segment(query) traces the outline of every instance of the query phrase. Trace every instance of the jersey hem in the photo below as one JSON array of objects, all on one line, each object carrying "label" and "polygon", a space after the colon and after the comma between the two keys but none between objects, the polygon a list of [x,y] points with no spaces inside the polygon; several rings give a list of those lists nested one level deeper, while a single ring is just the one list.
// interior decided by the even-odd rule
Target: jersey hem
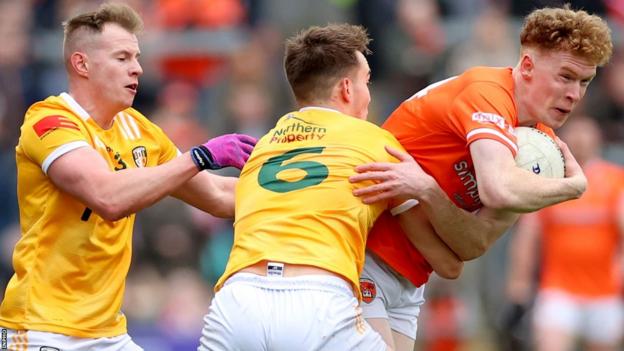
[{"label": "jersey hem", "polygon": [[76,329],[43,323],[14,323],[0,318],[0,327],[2,327],[17,330],[24,330],[46,332],[56,333],[68,336],[80,338],[90,338],[113,337],[119,336],[127,333],[127,328],[116,328],[109,331],[95,332],[91,332],[79,329]]},{"label": "jersey hem", "polygon": [[233,268],[231,272],[226,275],[224,275],[219,279],[217,284],[213,290],[218,291],[224,286],[225,282],[235,274],[247,267],[255,264],[263,260],[282,262],[289,264],[303,265],[307,265],[323,269],[340,276],[352,287],[353,291],[356,295],[355,297],[361,302],[362,298],[359,287],[359,280],[353,280],[349,278],[336,267],[334,266],[329,266],[321,262],[298,262],[295,260],[281,259],[261,257],[256,260],[250,261],[250,263],[237,267]]}]

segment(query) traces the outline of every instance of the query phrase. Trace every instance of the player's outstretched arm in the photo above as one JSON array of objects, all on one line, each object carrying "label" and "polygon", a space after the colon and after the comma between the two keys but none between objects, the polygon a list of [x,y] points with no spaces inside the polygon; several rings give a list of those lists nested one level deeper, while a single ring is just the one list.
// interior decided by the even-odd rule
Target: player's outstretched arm
[{"label": "player's outstretched arm", "polygon": [[238,179],[233,177],[226,177],[220,176],[206,172],[200,172],[173,192],[173,196],[199,209],[218,217],[227,218],[234,218],[234,213],[235,186]]},{"label": "player's outstretched arm", "polygon": [[[234,217],[234,205],[236,178],[219,176],[206,172],[200,172],[173,192],[173,196],[195,207],[218,217],[229,218]],[[192,149],[191,152],[205,152],[205,150],[199,150],[203,145],[213,157],[214,167],[209,165],[208,169],[218,169],[226,165],[242,169],[250,155],[257,141],[255,138],[242,134],[230,134],[215,138],[202,145]]]},{"label": "player's outstretched arm", "polygon": [[580,197],[585,190],[587,181],[581,169],[565,143],[558,141],[566,161],[566,177],[558,179],[541,177],[530,172],[517,167],[510,150],[498,141],[487,139],[479,139],[470,144],[470,150],[475,169],[480,199],[485,206],[495,209],[521,213],[530,212],[558,203]]},{"label": "player's outstretched arm", "polygon": [[402,162],[396,163],[373,163],[356,167],[356,171],[360,173],[350,178],[352,182],[374,180],[376,184],[355,190],[354,194],[361,197],[365,204],[392,198],[408,198],[417,199],[420,203],[436,233],[449,248],[463,261],[473,259],[482,255],[517,219],[517,215],[489,209],[483,209],[477,213],[471,213],[456,206],[439,186],[434,178],[425,173],[419,165],[410,155],[391,148],[387,148],[389,153]]},{"label": "player's outstretched arm", "polygon": [[[111,170],[102,156],[91,147],[86,146],[71,151],[61,156],[52,163],[48,170],[48,175],[54,184],[63,191],[75,197],[105,220],[115,221],[153,204],[194,176],[198,171],[189,154],[185,154],[157,167],[133,168],[115,172]],[[78,167],[75,165],[87,165]]]},{"label": "player's outstretched arm", "polygon": [[[231,166],[242,167],[252,150],[255,139],[251,139],[227,136],[220,136],[202,145],[210,153],[194,157],[191,153],[186,153],[170,161],[155,167],[131,168],[115,172],[111,170],[102,156],[94,149],[87,146],[75,149],[61,156],[52,163],[48,169],[48,175],[54,184],[63,191],[75,196],[89,208],[105,219],[111,221],[117,220],[151,205],[165,196],[173,192],[203,169]],[[205,168],[199,167],[197,157],[204,157]],[[232,150],[233,144],[239,147]],[[226,189],[228,185],[219,185]]]}]

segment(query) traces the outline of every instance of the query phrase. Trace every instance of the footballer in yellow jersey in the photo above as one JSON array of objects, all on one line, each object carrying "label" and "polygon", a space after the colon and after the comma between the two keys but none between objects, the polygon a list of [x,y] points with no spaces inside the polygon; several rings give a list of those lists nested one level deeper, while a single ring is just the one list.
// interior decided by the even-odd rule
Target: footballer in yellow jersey
[{"label": "footballer in yellow jersey", "polygon": [[400,150],[404,150],[391,134],[369,122],[345,115],[335,110],[315,107],[308,107],[283,116],[272,130],[259,141],[242,171],[236,190],[236,213],[234,242],[228,263],[224,274],[217,283],[217,291],[233,273],[263,260],[318,267],[344,277],[353,287],[355,292],[359,292],[358,281],[364,262],[365,243],[368,231],[376,219],[387,206],[386,202],[368,205],[352,195],[352,191],[356,185],[349,183],[348,177],[355,174],[354,167],[369,162],[396,161],[383,149],[386,145]]},{"label": "footballer in yellow jersey", "polygon": [[[113,222],[104,220],[74,197],[56,187],[46,175],[49,166],[62,155],[77,148],[90,145],[107,161],[110,169],[118,170],[158,165],[174,158],[180,153],[163,131],[134,109],[128,108],[116,115],[111,129],[103,130],[69,94],[63,93],[32,105],[27,112],[16,151],[18,178],[18,195],[22,236],[16,245],[13,261],[15,273],[8,284],[0,310],[0,325],[17,330],[37,330],[90,338],[121,335],[126,332],[126,319],[120,310],[124,293],[124,282],[131,260],[131,242],[134,214]],[[76,164],[75,167],[89,167],[89,164]]]}]

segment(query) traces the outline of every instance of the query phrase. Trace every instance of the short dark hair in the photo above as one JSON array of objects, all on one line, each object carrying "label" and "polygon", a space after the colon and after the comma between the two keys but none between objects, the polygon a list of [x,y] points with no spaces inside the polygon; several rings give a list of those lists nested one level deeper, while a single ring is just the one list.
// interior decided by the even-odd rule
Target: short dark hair
[{"label": "short dark hair", "polygon": [[370,39],[366,31],[362,26],[347,24],[331,24],[323,27],[313,26],[288,39],[286,43],[284,66],[287,78],[295,96],[298,101],[310,102],[329,98],[332,86],[341,78],[358,65],[356,53],[358,51],[365,55],[370,53],[368,46]]},{"label": "short dark hair", "polygon": [[64,54],[66,60],[71,53],[67,52],[69,47],[72,47],[80,33],[95,34],[102,32],[105,24],[110,23],[114,23],[120,26],[129,32],[135,34],[139,32],[143,29],[143,22],[141,18],[132,8],[127,5],[119,3],[103,3],[96,11],[79,14],[71,18],[63,23],[64,31]]},{"label": "short dark hair", "polygon": [[547,50],[564,50],[580,56],[601,67],[608,62],[612,54],[613,46],[611,38],[611,32],[606,22],[598,16],[589,14],[582,10],[572,10],[568,4],[561,8],[546,8],[535,10],[526,17],[520,37],[522,47],[528,47]]}]

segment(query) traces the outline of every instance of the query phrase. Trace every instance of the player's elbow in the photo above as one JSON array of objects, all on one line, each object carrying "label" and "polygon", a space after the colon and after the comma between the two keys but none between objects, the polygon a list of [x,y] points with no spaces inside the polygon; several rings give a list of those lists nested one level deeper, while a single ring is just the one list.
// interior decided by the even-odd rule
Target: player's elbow
[{"label": "player's elbow", "polygon": [[477,258],[482,256],[486,252],[489,247],[485,242],[479,241],[475,241],[471,246],[469,250],[465,250],[457,253],[458,257],[463,261],[469,261]]},{"label": "player's elbow", "polygon": [[222,206],[218,207],[212,208],[211,209],[207,211],[209,213],[214,216],[219,218],[223,218],[227,219],[234,218],[234,207],[232,206]]},{"label": "player's elbow", "polygon": [[512,191],[508,191],[508,190],[501,187],[488,187],[484,186],[479,188],[479,196],[481,203],[485,206],[495,210],[501,210],[506,211],[511,210],[517,208],[517,198]]},{"label": "player's elbow", "polygon": [[112,222],[117,221],[129,215],[128,211],[124,211],[121,209],[115,208],[113,207],[109,208],[103,207],[103,208],[96,209],[95,212],[103,219]]},{"label": "player's elbow", "polygon": [[442,278],[449,279],[457,279],[461,274],[463,270],[463,262],[459,260],[449,260],[442,265],[435,268],[434,270],[438,276]]},{"label": "player's elbow", "polygon": [[104,197],[95,200],[89,207],[103,219],[112,222],[117,221],[131,214],[132,212],[128,207],[121,204],[115,201],[114,198],[108,197]]}]

